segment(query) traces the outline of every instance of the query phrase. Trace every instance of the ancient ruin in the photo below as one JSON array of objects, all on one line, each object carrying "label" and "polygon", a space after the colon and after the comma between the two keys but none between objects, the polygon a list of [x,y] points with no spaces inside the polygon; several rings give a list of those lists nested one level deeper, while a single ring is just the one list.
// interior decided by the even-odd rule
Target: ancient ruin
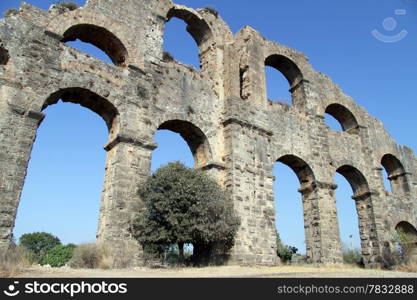
[{"label": "ancient ruin", "polygon": [[[246,27],[234,34],[216,12],[211,9],[196,10],[175,4],[170,0],[127,0],[123,1],[89,0],[84,7],[74,9],[52,6],[48,12],[22,2],[19,11],[10,12],[0,23],[0,247],[4,252],[11,240],[16,213],[36,132],[44,117],[42,110],[60,100],[77,103],[100,115],[108,125],[107,159],[97,239],[112,246],[115,256],[123,245],[136,243],[129,232],[130,222],[138,204],[137,186],[149,172],[152,152],[157,146],[152,140],[157,129],[167,129],[180,134],[187,142],[194,156],[196,167],[205,169],[232,193],[235,209],[243,220],[230,259],[230,263],[249,264],[277,264],[276,235],[272,167],[277,160],[291,167],[299,179],[303,202],[307,257],[309,261],[319,263],[336,263],[342,261],[333,178],[337,171],[350,182],[356,204],[363,257],[367,266],[379,265],[395,248],[393,236],[397,227],[412,232],[417,224],[417,160],[410,148],[397,145],[380,122],[359,106],[325,75],[315,70],[302,53],[268,40],[252,28]],[[181,18],[200,49],[201,71],[172,60],[163,53],[164,24],[172,18]],[[292,96],[292,105],[268,101],[266,94],[264,65],[274,67],[287,78]],[[68,46],[64,42],[77,39],[93,44],[107,53],[115,64],[110,65]],[[333,131],[324,122],[325,113],[332,115],[342,124],[343,131]],[[385,191],[382,174],[382,166],[388,171],[392,192]],[[141,254],[138,246],[137,263]]]}]

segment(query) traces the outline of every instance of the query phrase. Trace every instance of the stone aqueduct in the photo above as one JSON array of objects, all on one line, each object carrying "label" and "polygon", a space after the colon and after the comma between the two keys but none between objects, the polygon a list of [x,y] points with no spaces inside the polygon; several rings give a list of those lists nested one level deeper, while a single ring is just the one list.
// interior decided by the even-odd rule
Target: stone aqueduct
[{"label": "stone aqueduct", "polygon": [[[380,122],[361,108],[325,75],[314,70],[302,53],[267,40],[251,27],[245,27],[234,35],[222,19],[210,9],[194,10],[174,3],[170,0],[127,0],[121,1],[89,0],[85,6],[74,10],[51,7],[48,12],[23,3],[20,10],[0,20],[0,249],[5,250],[9,245],[32,146],[37,129],[44,117],[42,110],[60,99],[87,107],[102,117],[108,125],[107,157],[97,239],[112,246],[115,256],[123,246],[135,243],[129,232],[131,218],[140,201],[136,186],[149,174],[152,151],[158,146],[152,140],[157,129],[167,129],[180,134],[187,142],[194,156],[196,166],[207,171],[232,193],[234,206],[242,221],[230,259],[232,263],[276,264],[275,217],[272,167],[277,160],[291,167],[299,179],[303,205],[307,255],[309,262],[332,263],[342,261],[333,178],[337,171],[350,182],[357,210],[363,257],[367,266],[379,265],[393,249],[393,234],[398,227],[415,229],[417,222],[417,159],[409,148],[397,145]],[[184,20],[200,51],[201,71],[166,58],[163,53],[164,24],[173,17]],[[269,102],[266,95],[264,65],[274,67],[285,76],[289,84],[293,105]],[[93,44],[107,53],[115,64],[109,65],[68,46],[64,42],[77,39]],[[332,131],[324,122],[324,113],[332,115],[342,124],[343,131]],[[393,192],[385,192],[381,165],[387,169]]]}]

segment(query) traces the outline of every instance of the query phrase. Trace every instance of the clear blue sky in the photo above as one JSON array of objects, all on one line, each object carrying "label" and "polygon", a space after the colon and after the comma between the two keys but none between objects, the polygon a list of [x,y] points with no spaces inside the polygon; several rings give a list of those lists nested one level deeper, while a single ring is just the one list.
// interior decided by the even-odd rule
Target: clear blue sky
[{"label": "clear blue sky", "polygon": [[[178,0],[177,3],[197,8],[208,6],[215,7],[234,32],[247,25],[251,26],[259,31],[267,38],[296,49],[306,54],[315,69],[328,75],[372,115],[382,120],[387,129],[398,143],[410,146],[413,150],[417,150],[417,141],[414,134],[417,129],[416,113],[417,88],[417,0],[393,0],[389,1],[373,0],[339,1],[331,0],[257,0],[226,1],[216,0]],[[44,110],[47,116],[38,132],[18,213],[15,232],[17,238],[23,233],[42,230],[55,233],[64,243],[94,241],[96,232],[105,158],[105,153],[102,147],[106,141],[106,127],[101,118],[84,108],[71,104],[60,103]],[[277,178],[275,188],[278,229],[284,242],[305,251],[302,211],[297,179],[289,168],[277,163],[273,172]],[[334,180],[339,187],[336,193],[342,240],[349,245],[359,246],[357,217],[348,183],[339,174]],[[198,50],[194,42],[186,32],[184,22],[173,20],[167,24],[165,48],[179,61],[198,66]],[[189,149],[179,136],[170,132],[160,131],[154,139],[160,147],[153,154],[152,169],[173,160],[181,160],[191,167],[193,163]],[[289,98],[288,85],[277,71],[267,70],[269,97],[274,100]],[[383,42],[372,35],[374,29],[388,38],[405,35],[401,40],[394,43]],[[1,12],[11,7],[18,7],[18,0],[2,0],[0,4]],[[26,1],[46,10],[53,1],[43,0]],[[91,54],[100,55],[90,48],[83,48]],[[83,47],[78,43],[72,46]]]}]

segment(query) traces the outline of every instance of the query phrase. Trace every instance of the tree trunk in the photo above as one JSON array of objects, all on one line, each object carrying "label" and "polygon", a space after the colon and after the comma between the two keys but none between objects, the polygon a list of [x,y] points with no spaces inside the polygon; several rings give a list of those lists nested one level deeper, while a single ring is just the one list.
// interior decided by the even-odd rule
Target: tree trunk
[{"label": "tree trunk", "polygon": [[178,242],[179,256],[179,261],[181,264],[184,263],[184,243],[182,242]]}]

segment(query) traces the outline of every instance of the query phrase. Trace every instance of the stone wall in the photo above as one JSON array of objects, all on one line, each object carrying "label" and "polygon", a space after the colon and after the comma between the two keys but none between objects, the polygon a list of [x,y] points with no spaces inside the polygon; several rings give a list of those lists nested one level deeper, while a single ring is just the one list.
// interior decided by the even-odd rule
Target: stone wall
[{"label": "stone wall", "polygon": [[[241,225],[229,262],[243,264],[277,264],[275,217],[272,168],[276,161],[289,165],[299,178],[303,205],[308,261],[320,263],[336,263],[342,261],[333,179],[336,172],[342,174],[351,184],[358,214],[363,256],[367,266],[384,263],[384,255],[393,251],[395,227],[402,221],[417,226],[416,177],[417,159],[409,148],[397,145],[380,123],[359,106],[325,75],[314,70],[302,53],[265,39],[254,29],[246,27],[234,35],[220,16],[206,9],[195,10],[166,0],[153,1],[137,0],[115,1],[89,0],[85,6],[71,11],[52,6],[47,12],[22,2],[19,12],[0,20],[0,248],[4,251],[11,240],[15,217],[30,155],[38,126],[44,117],[42,110],[60,99],[85,106],[101,116],[108,124],[109,138],[104,148],[108,150],[97,239],[111,246],[117,256],[125,244],[136,246],[129,230],[131,219],[141,202],[136,193],[137,185],[149,174],[152,151],[156,148],[153,138],[157,129],[167,129],[179,133],[187,142],[194,155],[196,166],[210,172],[232,195],[235,209],[241,217]],[[164,57],[163,52],[164,24],[171,18],[180,18],[188,24],[187,28],[200,49],[201,71]],[[293,105],[270,102],[267,98],[264,69],[266,65],[277,69],[288,79]],[[77,38],[93,44],[107,53],[116,65],[108,65],[63,43]],[[324,122],[325,113],[333,115],[341,124],[344,130],[340,132],[332,131]],[[381,165],[388,171],[393,188],[392,194],[384,190]],[[139,247],[131,264],[139,264],[141,251]]]}]

